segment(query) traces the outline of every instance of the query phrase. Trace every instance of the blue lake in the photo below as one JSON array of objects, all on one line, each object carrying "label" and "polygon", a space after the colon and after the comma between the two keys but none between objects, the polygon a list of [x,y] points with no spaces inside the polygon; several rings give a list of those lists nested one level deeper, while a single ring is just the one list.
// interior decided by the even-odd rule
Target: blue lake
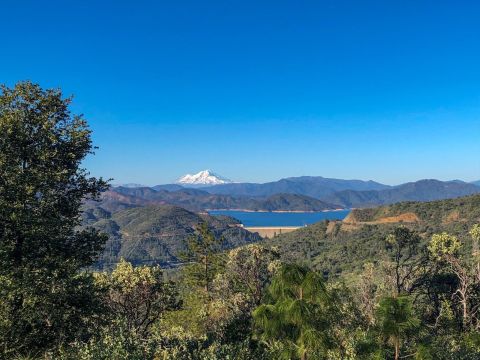
[{"label": "blue lake", "polygon": [[216,211],[208,211],[212,215],[225,215],[233,217],[241,221],[244,226],[249,227],[299,226],[308,225],[323,220],[343,220],[351,210],[326,211],[324,212],[257,212],[251,212],[228,210],[218,210]]}]

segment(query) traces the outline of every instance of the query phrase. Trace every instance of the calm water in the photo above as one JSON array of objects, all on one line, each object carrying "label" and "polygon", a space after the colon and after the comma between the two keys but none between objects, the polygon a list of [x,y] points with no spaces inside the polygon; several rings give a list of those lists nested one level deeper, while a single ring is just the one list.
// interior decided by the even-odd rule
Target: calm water
[{"label": "calm water", "polygon": [[218,211],[210,211],[210,215],[225,215],[233,217],[239,220],[247,227],[294,226],[303,226],[327,219],[332,220],[343,220],[351,210],[328,211],[324,212],[312,212],[290,213],[260,212],[250,212],[227,210],[220,210]]}]

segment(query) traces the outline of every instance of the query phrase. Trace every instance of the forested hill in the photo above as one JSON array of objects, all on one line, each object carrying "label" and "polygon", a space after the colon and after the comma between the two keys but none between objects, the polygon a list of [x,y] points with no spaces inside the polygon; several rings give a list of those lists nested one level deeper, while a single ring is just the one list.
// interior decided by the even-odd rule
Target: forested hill
[{"label": "forested hill", "polygon": [[102,202],[108,207],[113,209],[149,205],[169,204],[179,206],[195,212],[208,210],[223,209],[241,209],[253,211],[319,211],[335,209],[339,207],[339,205],[328,203],[324,201],[303,195],[281,193],[262,198],[254,197],[211,194],[200,189],[184,188],[172,191],[161,189],[156,190],[152,188],[145,187],[137,188],[115,187],[102,194]]},{"label": "forested hill", "polygon": [[404,217],[408,218],[410,213],[415,219],[403,221],[428,225],[437,227],[441,225],[445,226],[450,224],[463,223],[471,224],[480,219],[480,195],[473,195],[465,197],[427,202],[402,202],[390,205],[367,209],[354,209],[344,221],[346,223],[379,222],[392,221],[397,217]]},{"label": "forested hill", "polygon": [[429,202],[404,202],[392,205],[368,209],[355,209],[344,221],[323,221],[289,233],[282,234],[271,240],[265,240],[267,244],[277,246],[284,259],[306,263],[323,272],[327,276],[333,277],[359,271],[366,262],[380,263],[385,257],[385,239],[388,233],[396,226],[403,225],[418,231],[426,243],[430,238],[432,234],[444,231],[456,235],[465,243],[464,250],[467,254],[471,239],[468,235],[468,229],[474,224],[480,222],[480,194],[466,197]]},{"label": "forested hill", "polygon": [[[371,207],[396,203],[403,201],[430,201],[460,197],[480,193],[480,186],[477,182],[468,183],[460,180],[446,181],[427,179],[402,184],[395,186],[390,186],[371,181],[332,179],[306,176],[304,177],[288,178],[273,182],[263,184],[247,183],[234,183],[198,188],[184,188],[178,185],[161,185],[150,188],[132,188],[118,187],[111,190],[149,200],[162,201],[195,210],[204,209],[220,209],[277,210],[302,210],[306,207],[308,211],[326,210],[332,207],[350,208]],[[288,202],[272,202],[271,196],[279,196],[288,197]],[[319,199],[322,203],[314,201]]]},{"label": "forested hill", "polygon": [[390,186],[371,181],[353,180],[326,178],[319,176],[302,176],[300,177],[292,177],[281,179],[277,181],[259,184],[260,183],[235,183],[219,185],[203,188],[207,191],[213,194],[217,194],[241,196],[252,196],[263,197],[281,193],[299,194],[307,196],[321,199],[336,192],[346,190],[362,191],[379,190],[390,188]]},{"label": "forested hill", "polygon": [[324,201],[337,204],[347,208],[369,207],[395,203],[403,201],[430,201],[453,198],[475,194],[480,192],[480,187],[474,184],[460,181],[442,181],[430,179],[428,180],[422,180],[403,184],[387,189],[363,191],[348,190],[340,191],[323,198]]},{"label": "forested hill", "polygon": [[205,221],[211,226],[216,236],[223,239],[222,249],[228,249],[261,240],[258,234],[251,233],[238,225],[238,221],[232,218],[224,216],[212,216],[194,213],[179,207],[168,205],[157,205],[131,208],[117,211],[112,213],[100,207],[90,207],[84,213],[84,223],[102,231],[109,236],[105,249],[97,264],[98,268],[109,268],[123,258],[136,265],[145,264],[160,264],[164,266],[169,266],[179,261],[179,254],[184,251],[187,241],[193,234],[198,224]]},{"label": "forested hill", "polygon": [[285,211],[318,211],[329,210],[339,208],[339,205],[329,203],[303,195],[280,193],[268,197],[259,201],[256,207],[261,210],[270,211],[282,210]]}]

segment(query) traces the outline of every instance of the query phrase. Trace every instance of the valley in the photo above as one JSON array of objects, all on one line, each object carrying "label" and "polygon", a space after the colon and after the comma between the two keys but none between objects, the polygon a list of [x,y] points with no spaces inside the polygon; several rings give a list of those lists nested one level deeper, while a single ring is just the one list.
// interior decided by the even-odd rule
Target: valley
[{"label": "valley", "polygon": [[[411,201],[361,209],[314,212],[285,212],[218,210],[209,212],[188,210],[180,206],[166,203],[166,197],[156,198],[157,191],[147,188],[125,188],[118,191],[110,190],[103,194],[100,202],[87,202],[84,206],[84,225],[92,226],[110,235],[106,248],[97,265],[101,268],[109,268],[122,257],[135,264],[161,264],[168,267],[181,261],[178,256],[199,223],[205,221],[212,226],[216,234],[224,239],[223,250],[251,243],[264,241],[266,245],[277,247],[285,260],[305,262],[328,276],[338,276],[344,273],[359,271],[365,261],[380,262],[384,249],[382,244],[387,233],[396,226],[403,225],[418,231],[426,239],[435,232],[448,231],[468,240],[465,236],[467,228],[480,220],[480,195],[475,195],[427,202]],[[184,194],[205,195],[203,190],[188,189],[179,191]]]},{"label": "valley", "polygon": [[[168,267],[181,263],[180,255],[199,223],[206,221],[223,240],[221,249],[225,250],[251,243],[263,241],[277,247],[286,259],[305,262],[329,276],[336,276],[341,273],[358,270],[357,261],[374,260],[381,254],[381,246],[374,244],[375,239],[380,239],[393,227],[399,224],[408,226],[422,232],[427,236],[434,230],[458,231],[472,224],[475,220],[466,221],[463,213],[466,206],[472,207],[480,195],[470,195],[480,192],[480,187],[472,183],[457,181],[422,180],[393,187],[371,181],[331,179],[319,177],[286,178],[274,183],[260,184],[240,184],[227,181],[211,186],[216,180],[214,173],[206,171],[189,177],[208,182],[204,184],[171,184],[148,187],[136,185],[113,187],[101,194],[100,201],[88,201],[84,204],[83,226],[91,226],[107,234],[109,238],[103,253],[97,262],[98,268],[110,268],[123,257],[134,264],[159,264]],[[475,215],[477,210],[469,208],[468,216]],[[340,245],[351,249],[340,251]]]},{"label": "valley", "polygon": [[260,241],[261,237],[257,233],[253,233],[242,227],[236,219],[225,216],[212,216],[204,214],[198,214],[173,205],[153,205],[108,211],[100,206],[90,207],[84,211],[84,226],[90,226],[108,235],[108,239],[103,252],[96,264],[97,268],[108,269],[115,265],[122,258],[136,265],[152,265],[159,264],[165,267],[171,267],[181,262],[180,255],[186,248],[188,240],[194,235],[196,228],[200,223],[205,222],[211,227],[215,235],[222,239],[220,251]]}]

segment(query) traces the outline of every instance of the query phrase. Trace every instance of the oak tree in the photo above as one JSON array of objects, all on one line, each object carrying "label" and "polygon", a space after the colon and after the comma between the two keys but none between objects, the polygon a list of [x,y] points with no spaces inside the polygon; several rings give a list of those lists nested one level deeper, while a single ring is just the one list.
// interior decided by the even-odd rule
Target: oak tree
[{"label": "oak tree", "polygon": [[71,98],[65,98],[60,90],[46,90],[30,82],[21,82],[11,88],[2,85],[0,95],[0,296],[2,302],[0,309],[0,350],[5,354],[37,354],[58,344],[83,335],[88,328],[87,323],[100,308],[95,302],[95,289],[91,275],[81,271],[93,263],[106,239],[93,229],[78,231],[82,201],[87,198],[95,198],[108,186],[104,180],[91,177],[81,165],[86,156],[92,153],[91,132],[82,116],[72,114],[69,109]]}]

